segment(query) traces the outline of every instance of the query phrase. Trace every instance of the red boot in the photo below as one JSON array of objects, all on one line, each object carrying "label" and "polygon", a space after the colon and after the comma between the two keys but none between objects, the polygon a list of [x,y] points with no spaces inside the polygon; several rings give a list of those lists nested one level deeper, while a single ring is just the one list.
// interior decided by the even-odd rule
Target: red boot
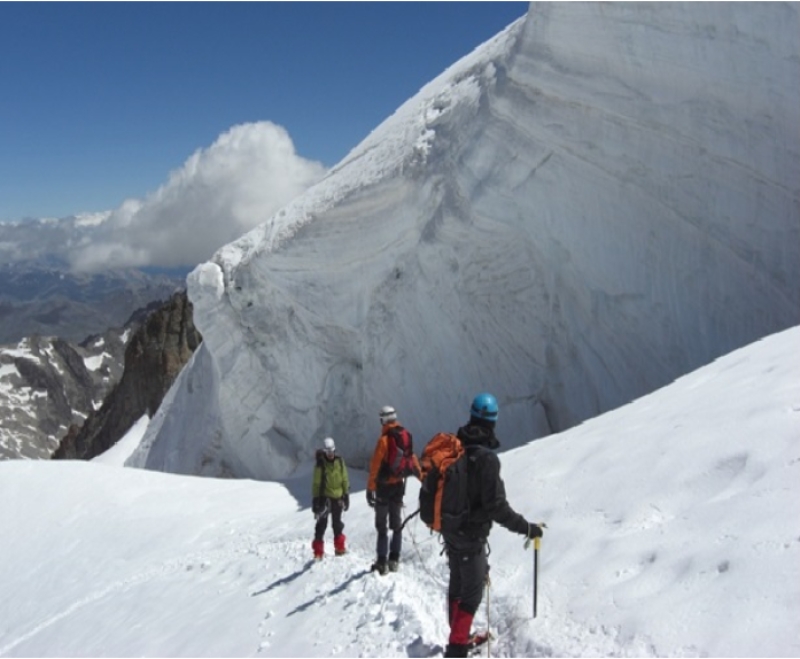
[{"label": "red boot", "polygon": [[456,646],[468,646],[471,639],[470,629],[473,621],[474,615],[465,611],[459,607],[455,608],[451,625],[451,630],[449,640],[450,644]]},{"label": "red boot", "polygon": [[319,560],[323,559],[324,553],[324,540],[312,540],[312,548],[314,555],[314,559]]},{"label": "red boot", "polygon": [[448,623],[451,628],[460,603],[460,599],[448,599]]},{"label": "red boot", "polygon": [[345,545],[346,537],[343,533],[339,535],[334,537],[334,544],[335,554],[338,556],[344,555],[346,553],[346,549]]}]

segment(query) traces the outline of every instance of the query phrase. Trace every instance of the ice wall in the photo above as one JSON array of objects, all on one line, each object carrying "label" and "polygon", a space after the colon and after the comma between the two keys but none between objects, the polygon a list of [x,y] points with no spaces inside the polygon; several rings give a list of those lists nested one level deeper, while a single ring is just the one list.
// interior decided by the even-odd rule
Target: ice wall
[{"label": "ice wall", "polygon": [[[377,436],[379,405],[394,404],[421,445],[432,433],[464,423],[472,394],[493,391],[502,405],[498,433],[508,448],[622,404],[754,339],[800,322],[800,26],[797,3],[548,3],[531,5],[528,15],[431,82],[382,124],[320,183],[260,227],[224,249],[189,277],[189,291],[207,351],[175,385],[178,390],[130,464],[198,474],[197,462],[240,476],[278,479],[306,460],[325,435],[332,435],[352,465],[365,464]],[[186,444],[181,417],[197,418],[196,404],[209,424],[190,423],[193,460],[182,463],[168,447]],[[189,385],[206,380],[196,396]]]}]

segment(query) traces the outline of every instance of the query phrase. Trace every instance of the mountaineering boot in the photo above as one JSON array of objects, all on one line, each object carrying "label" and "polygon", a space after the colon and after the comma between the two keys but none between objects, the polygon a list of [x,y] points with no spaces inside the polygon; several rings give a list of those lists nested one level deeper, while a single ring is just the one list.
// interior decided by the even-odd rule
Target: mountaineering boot
[{"label": "mountaineering boot", "polygon": [[371,569],[378,572],[382,576],[386,575],[388,571],[387,562],[385,557],[379,557],[377,561],[373,564]]},{"label": "mountaineering boot", "polygon": [[490,632],[486,631],[484,632],[473,633],[470,637],[468,644],[468,650],[472,651],[487,643],[493,637]]},{"label": "mountaineering boot", "polygon": [[477,656],[476,653],[490,640],[494,638],[490,632],[486,631],[471,634],[466,644],[456,643],[450,643],[446,646],[444,657],[462,657]]},{"label": "mountaineering boot", "polygon": [[455,609],[451,623],[451,628],[449,640],[450,645],[459,647],[464,645],[468,650],[471,637],[470,630],[473,622],[474,614],[468,612],[459,607]]},{"label": "mountaineering boot", "polygon": [[399,567],[399,557],[395,554],[391,553],[389,554],[388,567],[389,571],[393,572],[397,572]]},{"label": "mountaineering boot", "polygon": [[464,658],[468,657],[469,645],[465,644],[460,644],[448,643],[445,650],[443,657],[459,657]]},{"label": "mountaineering boot", "polygon": [[334,537],[334,545],[335,555],[340,556],[346,554],[346,549],[345,545],[346,537],[343,533],[339,535]]},{"label": "mountaineering boot", "polygon": [[312,548],[315,560],[322,560],[324,553],[324,540],[312,540]]}]

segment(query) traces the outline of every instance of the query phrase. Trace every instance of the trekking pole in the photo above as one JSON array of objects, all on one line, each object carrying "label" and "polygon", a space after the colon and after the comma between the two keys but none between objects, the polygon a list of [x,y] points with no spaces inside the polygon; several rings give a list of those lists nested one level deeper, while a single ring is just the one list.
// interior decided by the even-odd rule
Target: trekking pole
[{"label": "trekking pole", "polygon": [[487,570],[486,579],[486,590],[487,598],[486,596],[487,634],[487,658],[491,656],[491,628],[490,605],[491,581]]},{"label": "trekking pole", "polygon": [[538,580],[538,561],[540,545],[540,538],[535,538],[534,543],[533,562],[534,560],[533,571],[533,618],[537,618]]}]

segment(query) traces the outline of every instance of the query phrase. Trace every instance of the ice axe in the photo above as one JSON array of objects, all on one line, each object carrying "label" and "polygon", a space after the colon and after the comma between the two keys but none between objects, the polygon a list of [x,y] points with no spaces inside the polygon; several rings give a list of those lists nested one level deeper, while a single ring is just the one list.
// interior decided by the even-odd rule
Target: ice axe
[{"label": "ice axe", "polygon": [[[533,567],[533,618],[537,618],[538,581],[538,567],[539,551],[541,544],[541,537],[534,538]],[[524,544],[526,550],[530,545],[531,540],[529,537]],[[542,528],[547,528],[546,523],[541,523],[537,524]]]}]

